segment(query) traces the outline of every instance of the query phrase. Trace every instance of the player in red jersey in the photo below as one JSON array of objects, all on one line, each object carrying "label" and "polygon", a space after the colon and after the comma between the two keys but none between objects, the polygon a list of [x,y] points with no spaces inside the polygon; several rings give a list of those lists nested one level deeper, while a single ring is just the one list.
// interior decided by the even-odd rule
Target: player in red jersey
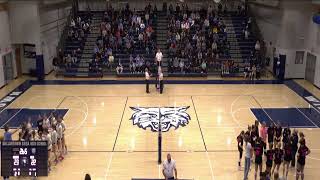
[{"label": "player in red jersey", "polygon": [[267,130],[268,138],[269,149],[273,149],[274,136],[275,130],[274,125],[271,123]]},{"label": "player in red jersey", "polygon": [[260,137],[258,137],[255,143],[254,149],[255,157],[255,180],[257,179],[258,168],[259,166],[259,171],[261,174],[262,170],[262,160],[263,152],[264,152],[263,150],[264,146],[262,141]]},{"label": "player in red jersey", "polygon": [[282,143],[278,142],[277,146],[274,150],[274,164],[272,172],[273,175],[275,169],[277,169],[277,172],[279,172],[279,169],[282,162],[283,154],[284,154],[282,149],[281,148],[281,144]]},{"label": "player in red jersey", "polygon": [[237,136],[237,143],[239,154],[239,158],[238,165],[239,171],[241,168],[241,161],[243,153],[243,145],[244,131],[240,131],[242,132]]},{"label": "player in red jersey", "polygon": [[304,180],[304,169],[306,156],[310,154],[311,151],[309,149],[305,144],[305,140],[303,138],[300,142],[300,146],[298,150],[297,164],[296,179],[297,180],[299,180],[299,176],[301,176],[301,180]]},{"label": "player in red jersey", "polygon": [[274,155],[274,150],[272,149],[268,149],[270,150],[267,150],[266,154],[267,158],[266,165],[266,171],[270,176],[272,165],[273,165]]},{"label": "player in red jersey", "polygon": [[283,171],[283,176],[287,177],[288,176],[289,166],[292,159],[292,149],[290,141],[287,141],[284,145],[283,149],[284,151],[284,156]]},{"label": "player in red jersey", "polygon": [[282,132],[282,126],[281,128],[280,124],[277,124],[276,128],[275,126],[275,134],[274,147],[279,147],[278,144],[280,144],[281,140]]}]

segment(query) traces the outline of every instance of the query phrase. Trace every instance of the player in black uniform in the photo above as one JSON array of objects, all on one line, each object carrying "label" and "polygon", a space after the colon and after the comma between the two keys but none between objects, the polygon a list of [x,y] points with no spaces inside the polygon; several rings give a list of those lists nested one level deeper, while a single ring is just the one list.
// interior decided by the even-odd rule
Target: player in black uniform
[{"label": "player in black uniform", "polygon": [[305,140],[303,139],[304,140],[300,141],[300,146],[298,150],[297,164],[296,179],[297,180],[299,180],[299,176],[301,175],[301,179],[304,180],[304,169],[306,156],[310,154],[310,150],[309,149],[305,144]]},{"label": "player in black uniform", "polygon": [[274,128],[274,124],[273,126],[272,122],[268,128],[267,132],[268,136],[268,139],[269,149],[273,149],[274,134],[275,129]]},{"label": "player in black uniform", "polygon": [[280,124],[277,124],[276,128],[275,126],[275,138],[274,145],[275,147],[279,147],[278,144],[280,144],[281,140],[282,132],[282,128]]},{"label": "player in black uniform", "polygon": [[283,146],[290,141],[291,129],[290,131],[289,124],[285,129],[284,127],[282,141],[283,142]]},{"label": "player in black uniform", "polygon": [[257,139],[258,138],[258,134],[259,134],[255,125],[252,125],[251,134],[250,135],[251,139],[250,144],[251,142],[252,147],[254,147]]},{"label": "player in black uniform", "polygon": [[258,138],[259,136],[259,122],[260,121],[256,120],[254,125],[255,127],[255,131],[257,135]]},{"label": "player in black uniform", "polygon": [[262,141],[260,137],[258,137],[255,143],[254,149],[255,155],[255,180],[257,179],[258,168],[259,166],[259,171],[261,174],[262,170],[262,163],[263,149],[263,145]]},{"label": "player in black uniform", "polygon": [[284,154],[282,148],[281,150],[281,145],[279,142],[278,145],[274,150],[274,161],[275,165],[273,167],[272,174],[273,174],[275,169],[277,169],[277,172],[279,172],[279,169],[282,162],[283,154]]},{"label": "player in black uniform", "polygon": [[284,143],[284,147],[283,148],[284,152],[284,156],[283,171],[283,176],[285,176],[287,180],[287,178],[289,169],[290,162],[292,159],[292,148],[289,140],[288,142]]},{"label": "player in black uniform", "polygon": [[243,153],[243,145],[244,131],[240,131],[242,132],[237,136],[237,143],[239,154],[239,158],[238,165],[239,171],[241,168],[241,161]]},{"label": "player in black uniform", "polygon": [[294,130],[291,137],[290,136],[290,141],[292,153],[292,157],[291,166],[294,167],[295,167],[295,163],[296,155],[298,148],[298,143],[299,139],[297,133],[297,132],[298,131]]},{"label": "player in black uniform", "polygon": [[266,171],[270,176],[272,165],[273,165],[274,155],[274,151],[273,149],[269,149],[268,151],[267,149],[266,157],[267,155],[266,167]]}]

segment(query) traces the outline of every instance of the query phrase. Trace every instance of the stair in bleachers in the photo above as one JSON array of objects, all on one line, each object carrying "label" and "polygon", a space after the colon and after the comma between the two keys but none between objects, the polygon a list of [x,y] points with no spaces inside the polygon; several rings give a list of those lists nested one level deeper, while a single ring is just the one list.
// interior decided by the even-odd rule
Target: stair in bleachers
[{"label": "stair in bleachers", "polygon": [[240,68],[239,67],[240,74],[243,72],[245,65],[246,60],[248,59],[251,53],[254,49],[255,44],[255,40],[254,36],[252,36],[247,39],[244,38],[243,30],[244,30],[246,25],[247,17],[241,17],[236,15],[230,14],[232,15],[225,16],[223,17],[223,21],[226,26],[228,30],[228,32],[227,39],[230,45],[230,51],[229,51],[231,58],[235,63],[236,64],[238,64]]},{"label": "stair in bleachers", "polygon": [[101,73],[90,72],[89,69],[89,65],[92,60],[93,56],[94,45],[95,45],[97,39],[100,34],[100,25],[103,19],[103,12],[95,12],[92,14],[92,18],[90,28],[90,35],[89,33],[84,44],[83,53],[78,66],[77,72],[74,77],[97,77],[101,76]]},{"label": "stair in bleachers", "polygon": [[164,76],[168,76],[168,56],[167,37],[168,19],[168,18],[166,13],[161,11],[162,12],[158,12],[157,25],[156,29],[157,43],[157,48],[161,48],[160,49],[163,55],[162,64],[162,71]]}]

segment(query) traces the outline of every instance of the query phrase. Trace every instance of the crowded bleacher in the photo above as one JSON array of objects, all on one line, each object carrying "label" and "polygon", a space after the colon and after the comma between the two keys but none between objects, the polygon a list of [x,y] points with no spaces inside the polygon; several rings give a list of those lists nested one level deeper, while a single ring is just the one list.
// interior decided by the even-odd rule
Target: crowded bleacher
[{"label": "crowded bleacher", "polygon": [[[189,8],[187,4],[164,4],[160,12],[157,7],[149,4],[142,10],[131,9],[128,4],[118,10],[109,5],[104,12],[82,12],[71,21],[64,49],[59,51],[58,64],[64,67],[68,73],[79,73],[81,68],[87,68],[88,74],[96,73],[102,76],[108,72],[122,76],[141,76],[147,66],[152,72],[156,72],[155,57],[156,50],[160,47],[163,54],[163,71],[170,76],[188,75],[205,76],[213,74],[225,76],[241,76],[252,79],[260,76],[260,71],[263,67],[263,45],[253,28],[253,19],[249,17],[243,4],[231,5],[222,3],[194,9]],[[92,33],[93,42],[86,42],[88,34],[90,34],[92,16],[103,13],[101,20],[96,18],[97,34]],[[162,30],[166,31],[166,41],[163,47],[161,40]],[[86,60],[87,65],[81,66],[81,58]]]},{"label": "crowded bleacher", "polygon": [[127,73],[136,74],[143,73],[145,66],[150,68],[153,64],[153,59],[155,52],[155,36],[153,26],[156,13],[151,5],[146,6],[144,11],[136,11],[135,9],[131,10],[128,4],[124,9],[117,11],[110,7],[105,11],[103,20],[100,25],[100,35],[97,39],[94,49],[94,54],[92,60],[91,67],[90,65],[91,70],[96,70],[97,67],[104,68],[115,69],[118,74]]}]

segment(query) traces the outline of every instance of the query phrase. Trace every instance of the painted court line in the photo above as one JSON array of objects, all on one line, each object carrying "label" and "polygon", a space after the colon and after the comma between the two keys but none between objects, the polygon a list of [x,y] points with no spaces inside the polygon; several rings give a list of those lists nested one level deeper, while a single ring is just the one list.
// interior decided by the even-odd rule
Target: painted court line
[{"label": "painted court line", "polygon": [[208,153],[208,151],[206,151],[206,154],[208,161],[210,169],[210,171],[212,179],[213,180],[215,179],[214,176],[212,163]]},{"label": "painted court line", "polygon": [[298,110],[296,111],[298,111],[306,118],[316,127],[319,128],[319,126],[318,126],[308,117],[300,110],[296,107],[294,108]]},{"label": "painted court line", "polygon": [[117,141],[120,130],[124,115],[128,101],[128,97],[127,97],[124,105],[122,113],[121,118],[118,129],[116,137],[114,143],[113,148],[113,152],[115,149],[115,148]]},{"label": "painted court line", "polygon": [[274,124],[277,124],[270,116],[265,110],[262,106],[254,96],[252,96],[253,98],[260,107],[268,117]]},{"label": "painted court line", "polygon": [[105,174],[105,180],[107,180],[108,174],[109,176],[109,172],[111,165],[111,164],[113,157],[114,152],[113,151],[110,155],[109,162],[108,160],[108,164]]}]

